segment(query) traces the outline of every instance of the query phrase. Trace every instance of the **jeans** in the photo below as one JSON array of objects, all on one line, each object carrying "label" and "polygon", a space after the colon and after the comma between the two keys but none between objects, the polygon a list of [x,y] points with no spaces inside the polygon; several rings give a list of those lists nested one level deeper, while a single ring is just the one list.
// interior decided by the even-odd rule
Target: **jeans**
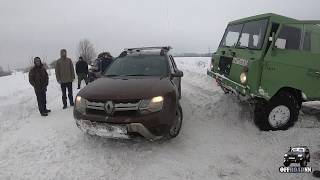
[{"label": "jeans", "polygon": [[35,93],[37,98],[38,107],[41,114],[44,113],[46,113],[46,102],[47,104],[46,99],[46,89],[35,89]]},{"label": "jeans", "polygon": [[87,86],[88,82],[88,75],[85,73],[79,73],[78,76],[78,87],[80,90],[82,80],[84,80]]},{"label": "jeans", "polygon": [[74,104],[73,99],[73,95],[72,82],[67,82],[69,83],[61,83],[62,97],[63,105],[66,106],[67,106],[67,97],[66,92],[68,89],[68,96],[70,104],[71,105],[73,105]]}]

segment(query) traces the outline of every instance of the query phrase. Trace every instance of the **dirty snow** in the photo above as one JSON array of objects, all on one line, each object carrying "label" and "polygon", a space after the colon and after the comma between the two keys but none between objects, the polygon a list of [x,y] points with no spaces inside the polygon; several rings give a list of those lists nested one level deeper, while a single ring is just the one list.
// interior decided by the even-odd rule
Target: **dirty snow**
[{"label": "dirty snow", "polygon": [[283,156],[290,146],[299,145],[307,145],[311,150],[311,161],[309,165],[315,169],[320,169],[320,140],[319,136],[320,118],[319,112],[320,106],[318,102],[309,103],[304,106],[298,121],[294,127],[286,131],[268,132],[261,132],[254,125],[252,121],[252,108],[245,104],[239,103],[237,99],[231,96],[225,95],[211,78],[207,77],[206,72],[210,58],[176,58],[177,64],[184,71],[182,104],[184,116],[184,122],[181,133],[178,137],[170,141],[150,142],[141,138],[132,140],[113,140],[85,135],[76,127],[72,115],[72,107],[62,111],[60,88],[55,81],[54,73],[50,71],[50,83],[48,89],[48,106],[53,112],[45,118],[39,116],[36,105],[36,100],[33,90],[28,83],[27,74],[17,73],[11,76],[0,78],[0,179],[106,179],[115,180],[130,179],[134,180],[165,179],[198,179],[203,180],[214,179],[313,179],[311,174],[280,174],[277,169],[282,166]]}]

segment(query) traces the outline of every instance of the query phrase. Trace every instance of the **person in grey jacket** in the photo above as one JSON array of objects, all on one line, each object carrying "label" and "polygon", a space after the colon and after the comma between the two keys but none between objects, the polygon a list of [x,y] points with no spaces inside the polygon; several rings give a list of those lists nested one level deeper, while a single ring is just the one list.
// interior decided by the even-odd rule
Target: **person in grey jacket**
[{"label": "person in grey jacket", "polygon": [[61,86],[62,93],[63,109],[66,109],[67,107],[67,99],[66,92],[68,88],[68,96],[70,104],[70,106],[74,106],[73,96],[73,92],[72,83],[74,81],[75,77],[74,67],[72,62],[70,58],[67,57],[67,51],[64,49],[63,48],[60,52],[60,59],[58,59],[56,65],[55,70],[56,74],[56,78],[58,82]]}]

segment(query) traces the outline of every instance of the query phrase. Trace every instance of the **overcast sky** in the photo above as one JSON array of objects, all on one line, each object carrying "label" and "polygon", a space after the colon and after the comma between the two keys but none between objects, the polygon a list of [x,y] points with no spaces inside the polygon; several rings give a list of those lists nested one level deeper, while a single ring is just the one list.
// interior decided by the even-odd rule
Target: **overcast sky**
[{"label": "overcast sky", "polygon": [[215,0],[0,0],[0,66],[7,68],[8,64],[11,68],[27,66],[31,57],[37,56],[44,57],[50,62],[58,58],[60,48],[68,49],[68,54],[72,59],[76,58],[76,48],[80,39],[87,38],[93,43],[97,52],[110,51],[114,56],[118,55],[123,48],[129,47],[159,45],[171,45],[175,52],[208,52],[209,46],[213,52],[219,43],[225,27],[229,21],[253,15],[271,12],[299,19],[320,20],[320,0],[274,0]]}]

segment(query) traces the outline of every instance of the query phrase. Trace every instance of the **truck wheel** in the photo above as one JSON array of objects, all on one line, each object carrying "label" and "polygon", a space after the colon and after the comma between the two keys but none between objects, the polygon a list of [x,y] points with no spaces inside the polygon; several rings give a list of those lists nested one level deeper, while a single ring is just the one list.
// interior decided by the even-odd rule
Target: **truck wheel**
[{"label": "truck wheel", "polygon": [[286,130],[290,127],[294,125],[298,118],[299,112],[298,103],[295,97],[290,94],[291,93],[282,92],[273,98],[268,102],[260,103],[256,104],[255,111],[255,124],[260,128],[258,129],[266,131],[269,130]]},{"label": "truck wheel", "polygon": [[170,128],[167,136],[166,139],[171,139],[177,137],[180,132],[182,124],[183,116],[182,111],[182,107],[181,109],[180,103],[176,109],[176,114],[175,121],[176,121],[171,128]]},{"label": "truck wheel", "polygon": [[283,163],[285,167],[286,167],[290,166],[290,162],[286,161]]},{"label": "truck wheel", "polygon": [[300,166],[302,167],[306,167],[307,165],[307,161],[308,160],[304,159],[300,162]]}]

